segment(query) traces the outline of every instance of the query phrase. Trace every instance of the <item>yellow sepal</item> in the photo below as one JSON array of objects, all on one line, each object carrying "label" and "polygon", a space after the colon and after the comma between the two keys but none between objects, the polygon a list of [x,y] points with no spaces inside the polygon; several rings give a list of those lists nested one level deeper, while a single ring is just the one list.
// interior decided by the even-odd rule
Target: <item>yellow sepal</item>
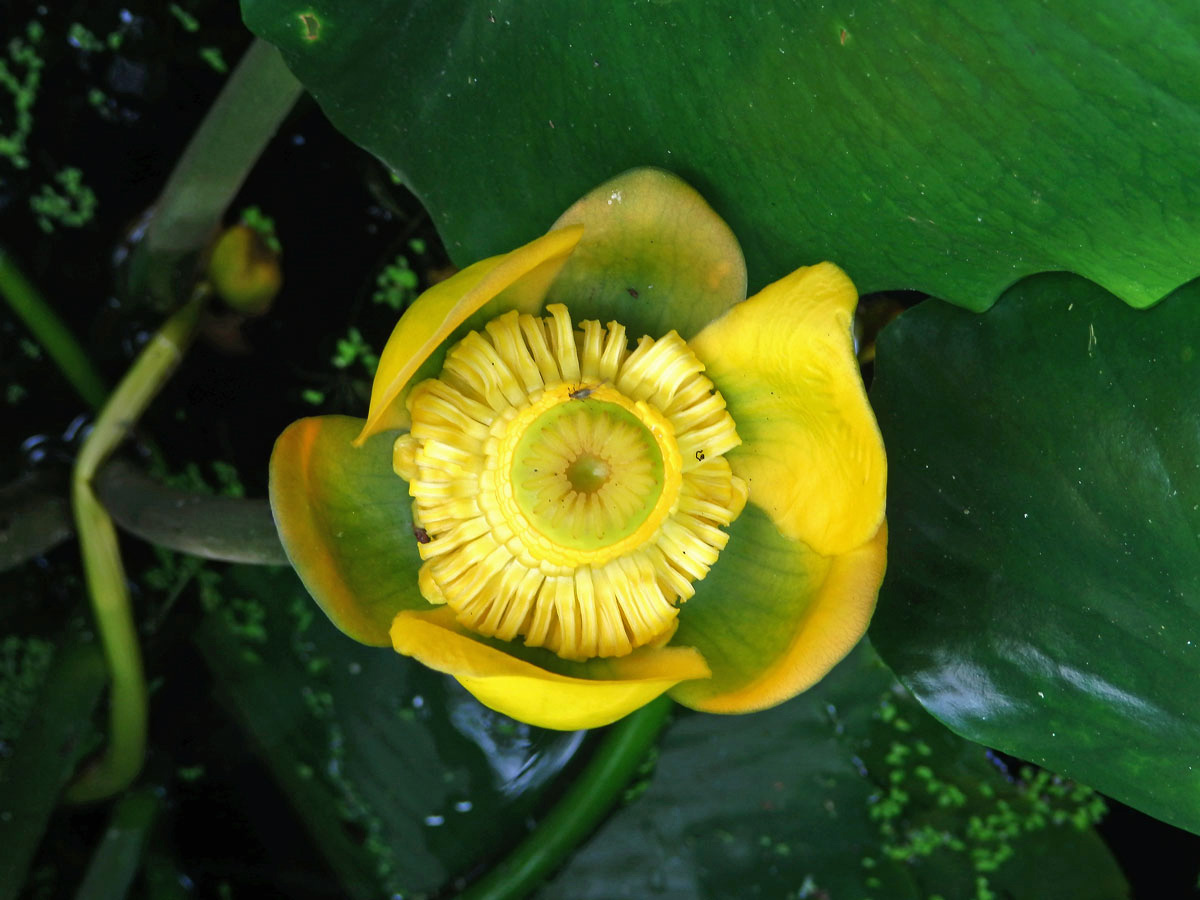
[{"label": "yellow sepal", "polygon": [[746,481],[751,501],[765,510],[782,533],[805,542],[823,556],[836,556],[860,546],[876,533],[883,519],[886,482],[886,460],[881,436],[866,396],[853,349],[851,327],[858,294],[848,277],[832,263],[823,263],[793,272],[732,309],[689,342],[725,398],[743,444],[727,455],[734,472]]},{"label": "yellow sepal", "polygon": [[382,352],[373,385],[366,424],[354,443],[358,447],[374,433],[405,426],[407,415],[400,400],[404,391],[423,362],[468,318],[503,292],[511,296],[511,307],[532,313],[539,306],[555,276],[583,234],[583,226],[570,226],[555,230],[509,253],[477,262],[419,296],[399,320]]},{"label": "yellow sepal", "polygon": [[710,672],[700,653],[690,648],[643,648],[621,658],[573,664],[572,671],[585,673],[585,677],[557,673],[513,656],[484,642],[458,624],[451,609],[443,608],[425,612],[405,611],[397,615],[390,630],[394,648],[429,667],[451,675],[486,706],[525,723],[561,731],[604,726],[641,707],[682,681],[709,677]]},{"label": "yellow sepal", "polygon": [[[886,568],[887,526],[885,521],[870,541],[856,549],[831,560],[815,559],[803,564],[814,566],[828,565],[816,594],[805,607],[803,616],[799,621],[786,623],[792,630],[792,638],[782,653],[764,664],[762,671],[749,683],[730,691],[705,696],[702,691],[688,691],[685,684],[671,693],[674,698],[690,708],[713,713],[748,713],[772,707],[812,687],[849,653],[865,633],[875,607],[877,594]],[[799,556],[810,556],[810,551],[797,543],[796,551]]]}]

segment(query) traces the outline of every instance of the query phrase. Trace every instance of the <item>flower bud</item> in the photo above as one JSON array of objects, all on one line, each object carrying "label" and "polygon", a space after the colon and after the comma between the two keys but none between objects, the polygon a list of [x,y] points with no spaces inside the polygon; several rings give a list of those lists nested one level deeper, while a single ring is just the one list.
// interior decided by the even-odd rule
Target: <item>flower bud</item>
[{"label": "flower bud", "polygon": [[280,255],[259,232],[245,224],[237,224],[225,230],[215,245],[208,264],[207,276],[216,292],[230,308],[244,315],[253,317],[265,315],[282,286]]}]

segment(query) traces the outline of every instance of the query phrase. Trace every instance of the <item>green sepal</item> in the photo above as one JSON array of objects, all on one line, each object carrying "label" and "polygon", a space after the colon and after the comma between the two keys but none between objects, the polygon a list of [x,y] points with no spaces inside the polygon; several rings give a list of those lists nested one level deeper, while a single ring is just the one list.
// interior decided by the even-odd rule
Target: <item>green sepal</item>
[{"label": "green sepal", "polygon": [[363,427],[363,420],[339,415],[300,419],[285,430],[276,443],[270,462],[270,500],[279,534],[290,561],[311,594],[336,626],[349,636],[369,645],[390,646],[389,629],[396,613],[403,609],[424,609],[430,606],[418,590],[418,574],[421,564],[407,483],[392,471],[393,434],[371,437],[358,449],[351,442]]},{"label": "green sepal", "polygon": [[739,244],[730,229],[697,192],[677,176],[659,169],[641,168],[626,172],[600,184],[575,203],[554,223],[554,229],[581,223],[586,231],[551,288],[546,301],[566,304],[576,319],[595,319],[604,324],[614,320],[626,326],[633,340],[645,334],[657,338],[673,329],[687,339],[746,297],[746,267]]},{"label": "green sepal", "polygon": [[833,557],[822,556],[800,541],[783,536],[765,512],[751,502],[729,528],[730,540],[708,575],[695,584],[696,594],[682,605],[672,646],[691,646],[700,651],[713,673],[711,679],[685,682],[672,689],[671,696],[685,705],[709,712],[750,712],[778,704],[815,684],[852,649],[866,631],[885,564],[887,537],[886,524],[870,541],[848,553]]}]

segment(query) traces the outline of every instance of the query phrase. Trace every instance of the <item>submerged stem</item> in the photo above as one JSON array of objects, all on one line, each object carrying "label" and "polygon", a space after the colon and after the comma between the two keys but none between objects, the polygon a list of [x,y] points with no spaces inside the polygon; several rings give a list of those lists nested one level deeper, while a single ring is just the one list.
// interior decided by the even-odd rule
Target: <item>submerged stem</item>
[{"label": "submerged stem", "polygon": [[155,205],[143,240],[135,254],[133,269],[134,288],[145,286],[156,299],[167,300],[176,295],[181,261],[200,252],[212,236],[226,210],[265,148],[303,91],[300,84],[286,67],[277,48],[257,38],[241,59],[185,149]]},{"label": "submerged stem", "polygon": [[108,826],[92,858],[85,875],[75,895],[76,900],[87,900],[91,898],[125,898],[142,863],[143,853],[152,827],[162,804],[157,791],[152,788],[144,787],[125,794],[116,805]]},{"label": "submerged stem", "polygon": [[525,896],[540,884],[595,827],[614,804],[620,792],[628,783],[665,726],[673,704],[669,698],[662,696],[611,726],[592,759],[557,804],[530,835],[507,857],[460,895],[460,900],[512,900]]},{"label": "submerged stem", "polygon": [[109,393],[104,381],[75,337],[32,283],[22,273],[7,251],[0,247],[0,292],[14,313],[24,324],[82,398],[94,409],[99,409]]},{"label": "submerged stem", "polygon": [[72,475],[72,504],[88,589],[112,681],[109,716],[109,742],[103,756],[72,783],[65,796],[74,803],[106,798],[126,787],[141,768],[146,738],[147,698],[140,650],[116,534],[111,518],[97,499],[91,483],[97,471],[122,440],[176,368],[194,332],[205,297],[199,290],[192,300],[174,314],[148,342],[101,411],[77,458]]}]

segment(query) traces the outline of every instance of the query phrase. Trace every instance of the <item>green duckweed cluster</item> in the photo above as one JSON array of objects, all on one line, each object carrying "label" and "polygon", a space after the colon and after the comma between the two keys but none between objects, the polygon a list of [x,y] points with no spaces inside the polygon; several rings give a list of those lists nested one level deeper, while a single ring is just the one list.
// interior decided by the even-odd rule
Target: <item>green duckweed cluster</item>
[{"label": "green duckweed cluster", "polygon": [[[369,396],[370,388],[369,378],[373,378],[379,362],[379,355],[363,336],[358,327],[350,326],[344,337],[338,339],[329,361],[334,370],[348,375],[356,365],[361,366],[361,371],[366,377],[354,376],[349,379],[348,390],[364,396]],[[327,391],[316,388],[308,388],[301,391],[301,400],[314,406],[324,404],[328,398]]]},{"label": "green duckweed cluster", "polygon": [[0,91],[7,95],[13,113],[0,116],[0,157],[18,169],[28,168],[29,160],[26,155],[27,143],[34,125],[33,110],[38,96],[44,64],[38,48],[45,35],[45,28],[38,21],[29,21],[24,30],[24,37],[15,36],[8,40],[7,59],[0,55]]},{"label": "green duckweed cluster", "polygon": [[[46,72],[45,48],[62,41],[85,57],[120,51],[131,34],[136,34],[133,16],[126,14],[108,33],[99,33],[78,21],[70,22],[63,34],[49,34],[41,21],[34,19],[0,38],[4,43],[0,55],[0,160],[17,171],[31,168],[30,143],[35,131],[35,111]],[[93,221],[99,201],[96,194],[86,183],[82,170],[76,166],[65,165],[47,172],[50,177],[30,191],[27,202],[37,227],[48,235],[60,228],[80,228]],[[80,88],[90,107],[103,118],[113,120],[117,115],[113,99],[100,86],[88,85]],[[230,68],[219,46],[204,45],[196,48],[197,56],[219,74],[225,75]],[[171,3],[166,10],[189,35],[200,31],[200,22],[179,4]],[[4,173],[0,170],[0,186],[7,182]]]},{"label": "green duckweed cluster", "polygon": [[[965,859],[973,876],[974,900],[997,900],[991,879],[1017,851],[1014,845],[1021,838],[1049,828],[1068,827],[1083,831],[1098,823],[1106,813],[1105,800],[1092,789],[1030,766],[1022,766],[1015,775],[1003,776],[999,767],[982,769],[977,776],[961,763],[952,770],[952,760],[925,740],[912,738],[913,725],[904,717],[890,695],[885,695],[877,709],[877,720],[892,734],[880,767],[870,773],[880,787],[869,799],[869,817],[878,830],[880,856],[896,863],[915,865],[941,852]],[[876,869],[881,860],[868,856],[860,861],[865,870]],[[865,879],[869,889],[882,886],[881,880],[870,875]],[[946,900],[939,894],[931,894],[927,900]]]},{"label": "green duckweed cluster", "polygon": [[[7,58],[0,56],[0,98],[6,95],[13,112],[0,114],[0,158],[18,170],[29,169],[28,144],[34,128],[34,111],[40,91],[45,63],[39,49],[46,38],[46,30],[40,22],[33,20],[25,24],[24,35],[11,37],[7,43]],[[57,171],[50,183],[43,183],[37,192],[29,197],[29,205],[38,226],[45,233],[53,233],[57,226],[77,228],[87,224],[94,217],[97,204],[96,194],[84,183],[82,171],[71,165]],[[79,23],[74,23],[68,28],[67,41],[84,52],[103,50],[107,44]],[[118,31],[109,36],[108,45],[112,45],[114,35],[120,36]]]},{"label": "green duckweed cluster", "polygon": [[348,329],[345,337],[337,341],[335,351],[330,361],[333,366],[338,369],[345,369],[349,368],[357,363],[361,364],[368,375],[373,376],[379,362],[379,356],[362,335],[358,328],[352,326]]},{"label": "green duckweed cluster", "polygon": [[98,202],[94,191],[84,183],[82,170],[74,167],[66,167],[58,172],[53,179],[54,184],[43,184],[39,193],[30,197],[29,204],[39,228],[47,234],[54,232],[58,226],[76,228],[84,226],[94,218]]},{"label": "green duckweed cluster", "polygon": [[[372,296],[372,301],[398,312],[407,307],[417,295],[419,278],[404,254],[400,254],[377,275],[376,288]],[[412,238],[409,242],[409,248],[415,255],[423,255],[427,249],[424,240]]]},{"label": "green duckweed cluster", "polygon": [[650,786],[658,763],[660,752],[657,745],[652,745],[647,751],[645,756],[636,769],[630,785],[625,788],[622,794],[622,803],[627,804],[631,803],[638,799]]}]

